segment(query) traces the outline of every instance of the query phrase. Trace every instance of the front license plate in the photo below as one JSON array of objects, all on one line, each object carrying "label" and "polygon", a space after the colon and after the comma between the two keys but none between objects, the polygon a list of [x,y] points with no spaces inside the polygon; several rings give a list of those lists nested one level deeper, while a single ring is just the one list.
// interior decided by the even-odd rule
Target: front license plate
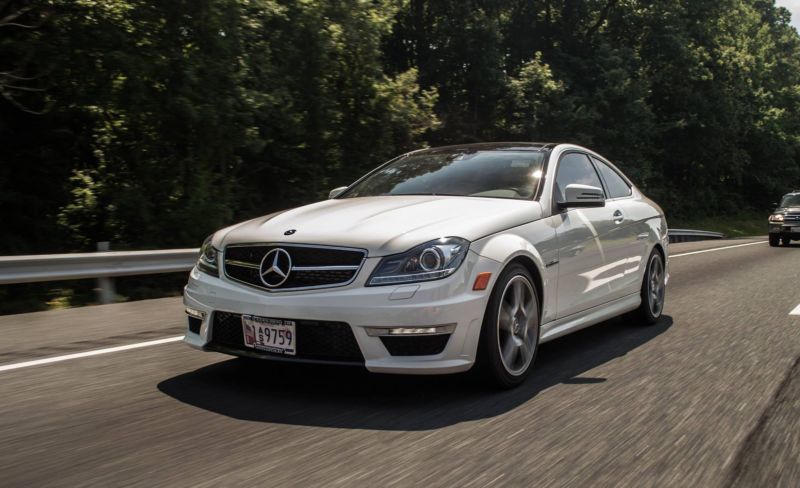
[{"label": "front license plate", "polygon": [[250,315],[242,315],[242,324],[245,346],[259,350],[289,355],[295,355],[296,351],[295,347],[296,343],[295,322],[290,320],[268,318]]},{"label": "front license plate", "polygon": [[792,227],[791,230],[792,233],[800,233],[800,227]]}]

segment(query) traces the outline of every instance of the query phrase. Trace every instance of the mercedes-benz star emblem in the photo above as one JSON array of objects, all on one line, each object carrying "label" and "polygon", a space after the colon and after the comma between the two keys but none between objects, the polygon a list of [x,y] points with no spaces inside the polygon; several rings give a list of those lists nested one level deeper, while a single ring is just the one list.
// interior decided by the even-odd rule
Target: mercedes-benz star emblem
[{"label": "mercedes-benz star emblem", "polygon": [[281,248],[276,248],[269,251],[264,257],[261,262],[259,270],[260,277],[265,286],[271,288],[275,288],[283,284],[288,279],[292,266],[292,261],[288,252]]}]

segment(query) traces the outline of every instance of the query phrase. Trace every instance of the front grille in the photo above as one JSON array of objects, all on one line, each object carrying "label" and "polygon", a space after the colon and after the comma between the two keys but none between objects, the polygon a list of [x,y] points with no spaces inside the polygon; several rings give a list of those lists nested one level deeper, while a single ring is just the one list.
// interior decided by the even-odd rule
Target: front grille
[{"label": "front grille", "polygon": [[[348,284],[355,278],[366,256],[366,251],[358,249],[340,248],[300,245],[262,244],[264,245],[233,245],[225,247],[224,256],[224,268],[226,277],[265,290],[273,291],[340,286]],[[265,255],[275,248],[284,249],[290,256],[292,266],[285,281],[278,286],[268,287],[262,280],[260,266]]]},{"label": "front grille", "polygon": [[384,336],[380,337],[383,344],[392,356],[420,356],[440,354],[444,349],[449,339],[450,334],[440,334],[438,335],[408,336]]},{"label": "front grille", "polygon": [[364,359],[350,326],[343,322],[321,321],[287,319],[295,321],[296,345],[296,355],[292,356],[253,349],[244,345],[243,331],[240,314],[220,311],[215,311],[212,318],[211,344],[260,355],[293,359],[355,363],[363,363]]},{"label": "front grille", "polygon": [[800,222],[800,214],[786,214],[784,217],[784,222],[790,221],[793,222]]}]

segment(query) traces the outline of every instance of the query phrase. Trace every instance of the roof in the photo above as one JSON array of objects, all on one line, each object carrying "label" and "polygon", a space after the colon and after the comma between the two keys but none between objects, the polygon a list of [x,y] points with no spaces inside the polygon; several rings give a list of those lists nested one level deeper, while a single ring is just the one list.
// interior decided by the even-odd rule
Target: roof
[{"label": "roof", "polygon": [[536,150],[540,151],[547,150],[551,150],[559,144],[553,143],[521,142],[486,142],[484,143],[473,143],[443,146],[418,150],[412,152],[416,154],[421,153],[435,153],[441,151],[465,151],[469,152],[495,150]]}]

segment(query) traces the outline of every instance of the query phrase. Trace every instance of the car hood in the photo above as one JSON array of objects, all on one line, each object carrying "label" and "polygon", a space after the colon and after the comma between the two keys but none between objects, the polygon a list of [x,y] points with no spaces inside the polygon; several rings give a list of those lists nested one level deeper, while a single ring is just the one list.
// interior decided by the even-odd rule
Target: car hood
[{"label": "car hood", "polygon": [[776,209],[773,213],[800,213],[800,207],[794,206],[792,207],[780,207]]},{"label": "car hood", "polygon": [[367,249],[370,256],[380,256],[402,252],[427,241],[448,236],[461,237],[471,241],[499,231],[541,218],[541,207],[538,201],[469,197],[433,196],[379,196],[328,200],[257,218],[228,228],[217,233],[213,242],[218,248],[237,243],[256,243],[261,242],[342,246]]}]

